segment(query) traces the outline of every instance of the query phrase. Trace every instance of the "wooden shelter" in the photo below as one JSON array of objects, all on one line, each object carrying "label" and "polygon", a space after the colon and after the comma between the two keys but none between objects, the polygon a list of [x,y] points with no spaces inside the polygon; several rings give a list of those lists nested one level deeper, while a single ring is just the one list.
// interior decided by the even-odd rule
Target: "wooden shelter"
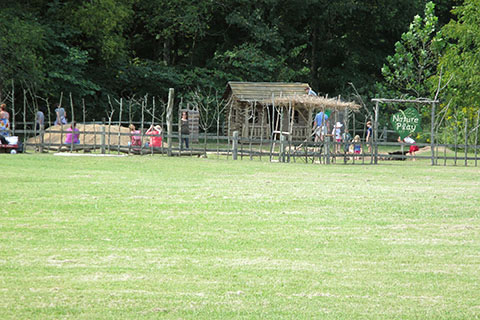
[{"label": "wooden shelter", "polygon": [[261,138],[270,138],[275,131],[286,133],[293,139],[304,139],[309,137],[312,132],[313,120],[315,112],[328,109],[337,114],[330,121],[337,120],[341,122],[340,111],[357,110],[361,107],[353,102],[344,102],[337,98],[330,98],[308,95],[305,89],[310,87],[307,83],[259,82],[228,82],[223,98],[227,102],[226,113],[226,133],[231,136],[234,131],[239,131],[242,137]]}]

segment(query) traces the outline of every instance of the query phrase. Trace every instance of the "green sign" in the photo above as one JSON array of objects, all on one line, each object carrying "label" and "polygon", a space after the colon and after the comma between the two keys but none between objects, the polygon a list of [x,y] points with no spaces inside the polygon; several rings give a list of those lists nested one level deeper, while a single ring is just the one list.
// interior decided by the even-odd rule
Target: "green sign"
[{"label": "green sign", "polygon": [[402,140],[409,135],[413,133],[421,131],[421,117],[416,109],[411,107],[403,111],[401,110],[397,113],[391,116],[391,122],[394,128],[400,136]]}]

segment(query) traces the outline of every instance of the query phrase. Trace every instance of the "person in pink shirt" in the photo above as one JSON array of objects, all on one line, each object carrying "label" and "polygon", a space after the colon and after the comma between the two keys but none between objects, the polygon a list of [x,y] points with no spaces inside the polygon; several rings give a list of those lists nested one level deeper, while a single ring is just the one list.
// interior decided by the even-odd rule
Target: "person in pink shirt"
[{"label": "person in pink shirt", "polygon": [[157,125],[158,126],[153,126],[153,123],[148,130],[147,129],[146,135],[150,135],[150,140],[148,144],[147,142],[147,147],[161,147],[162,145],[162,137],[160,136],[162,132],[162,130],[161,126]]},{"label": "person in pink shirt", "polygon": [[132,124],[129,125],[130,133],[130,137],[131,141],[129,142],[129,146],[141,146],[142,144],[141,140],[140,131],[138,130],[136,130],[135,126]]},{"label": "person in pink shirt", "polygon": [[72,122],[71,126],[67,130],[68,133],[66,135],[65,144],[74,144],[78,144],[80,143],[79,138],[79,131],[77,127],[76,129],[76,123],[74,122]]}]

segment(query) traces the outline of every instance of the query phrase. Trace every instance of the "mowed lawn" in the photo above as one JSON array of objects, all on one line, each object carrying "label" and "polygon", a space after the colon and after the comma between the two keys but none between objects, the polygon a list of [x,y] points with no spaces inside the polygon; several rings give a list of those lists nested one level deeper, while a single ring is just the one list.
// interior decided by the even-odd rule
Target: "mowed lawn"
[{"label": "mowed lawn", "polygon": [[1,155],[2,169],[0,225],[0,319],[120,319],[170,318],[175,319],[399,319],[472,319],[480,317],[480,167],[433,167],[408,161],[371,166],[286,164],[206,159],[139,156],[117,158],[63,157],[48,155]]}]

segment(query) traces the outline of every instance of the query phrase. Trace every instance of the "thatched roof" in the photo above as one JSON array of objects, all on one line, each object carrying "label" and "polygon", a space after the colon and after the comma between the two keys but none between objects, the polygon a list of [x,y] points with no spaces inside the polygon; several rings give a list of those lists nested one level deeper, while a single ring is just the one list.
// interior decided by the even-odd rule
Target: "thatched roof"
[{"label": "thatched roof", "polygon": [[287,106],[291,105],[296,107],[301,106],[307,108],[322,108],[336,110],[344,110],[346,109],[357,110],[361,108],[361,106],[353,102],[346,102],[336,98],[329,98],[318,96],[314,96],[303,94],[304,95],[289,97],[280,97],[272,99],[266,99],[260,102],[262,103],[269,104],[273,104],[277,106]]},{"label": "thatched roof", "polygon": [[323,108],[335,110],[343,110],[347,108],[354,110],[358,110],[361,106],[353,102],[346,102],[339,99],[313,96],[306,95],[305,88],[309,88],[309,83],[303,83],[266,82],[236,82],[230,81],[227,85],[223,98],[225,99],[228,97],[235,101],[250,103],[255,102],[266,104],[274,104],[277,106],[284,106],[295,105],[295,107],[314,108]]},{"label": "thatched roof", "polygon": [[278,97],[290,97],[302,95],[305,95],[305,88],[310,86],[306,83],[296,83],[274,82],[238,82],[232,81],[228,83],[224,94],[224,98],[231,97],[235,100],[243,102],[251,102],[264,100]]}]

